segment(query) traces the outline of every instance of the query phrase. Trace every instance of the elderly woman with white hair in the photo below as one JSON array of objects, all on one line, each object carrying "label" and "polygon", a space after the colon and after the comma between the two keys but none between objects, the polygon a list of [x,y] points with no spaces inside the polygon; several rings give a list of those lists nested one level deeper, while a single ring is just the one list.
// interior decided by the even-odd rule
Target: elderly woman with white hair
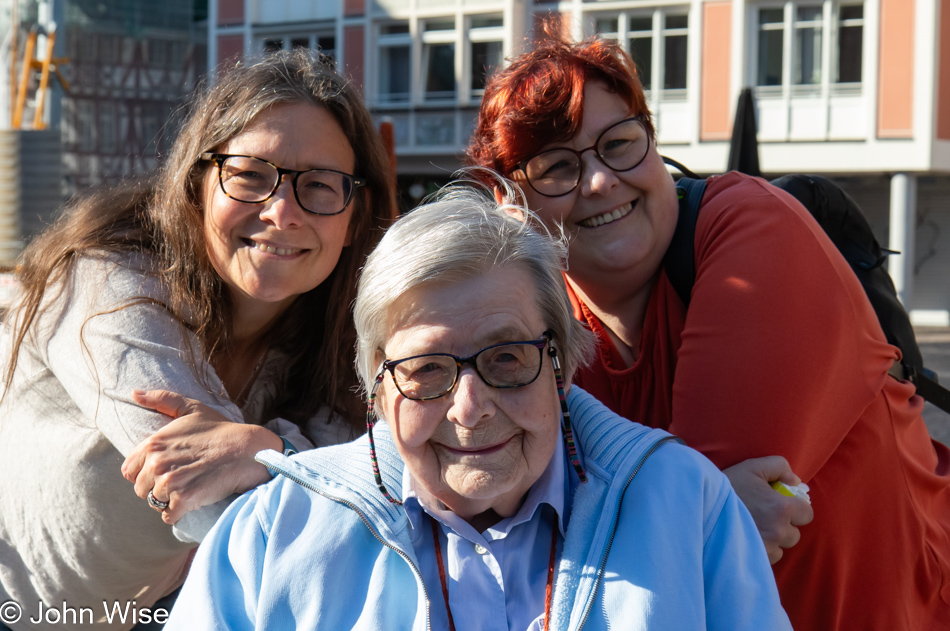
[{"label": "elderly woman with white hair", "polygon": [[351,443],[286,457],[268,450],[257,455],[276,478],[236,501],[201,546],[167,629],[567,629],[788,629],[766,554],[750,516],[716,466],[663,431],[648,429],[619,418],[578,388],[570,389],[570,377],[591,351],[591,337],[573,317],[561,276],[565,244],[531,228],[533,217],[500,207],[477,192],[458,189],[399,220],[368,259],[360,281],[355,311],[358,338],[357,365],[368,399],[368,435]]}]

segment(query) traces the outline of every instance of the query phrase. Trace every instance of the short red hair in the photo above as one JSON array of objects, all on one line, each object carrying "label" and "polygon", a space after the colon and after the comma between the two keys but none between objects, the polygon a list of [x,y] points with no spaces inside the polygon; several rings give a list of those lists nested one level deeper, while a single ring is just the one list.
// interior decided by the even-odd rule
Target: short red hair
[{"label": "short red hair", "polygon": [[507,68],[493,76],[486,86],[476,128],[467,151],[469,164],[490,168],[506,176],[510,175],[522,161],[532,156],[548,143],[569,140],[579,131],[583,117],[583,93],[587,81],[600,81],[630,104],[633,115],[645,115],[644,124],[650,134],[654,132],[642,86],[631,58],[618,43],[592,38],[576,44],[559,34],[559,22],[549,17],[542,25],[543,37],[532,50],[515,59]]}]

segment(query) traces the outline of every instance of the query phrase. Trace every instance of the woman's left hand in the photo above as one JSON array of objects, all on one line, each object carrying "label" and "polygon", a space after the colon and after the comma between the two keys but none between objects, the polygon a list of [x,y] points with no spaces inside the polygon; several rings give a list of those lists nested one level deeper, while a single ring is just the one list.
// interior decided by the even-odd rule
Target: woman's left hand
[{"label": "woman's left hand", "polygon": [[199,402],[168,391],[133,391],[133,399],[140,405],[171,417],[172,421],[134,448],[122,465],[122,475],[135,485],[135,493],[145,500],[151,491],[155,499],[169,504],[162,512],[163,521],[173,525],[187,512],[215,503],[235,493],[242,493],[270,479],[266,468],[254,460],[254,454],[263,449],[283,450],[283,443],[279,436],[260,426],[232,422],[216,411]]}]

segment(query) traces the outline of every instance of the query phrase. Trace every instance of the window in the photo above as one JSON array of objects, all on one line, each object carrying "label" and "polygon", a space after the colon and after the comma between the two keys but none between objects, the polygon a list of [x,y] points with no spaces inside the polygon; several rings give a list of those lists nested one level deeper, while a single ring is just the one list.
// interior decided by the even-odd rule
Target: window
[{"label": "window", "polygon": [[759,7],[756,12],[757,33],[754,75],[758,86],[768,89],[763,93],[767,94],[789,84],[796,93],[818,92],[826,84],[860,84],[863,59],[863,4],[840,4],[835,0],[793,1]]},{"label": "window", "polygon": [[681,8],[647,10],[611,15],[595,14],[591,21],[594,33],[602,38],[615,40],[624,45],[634,61],[643,87],[651,100],[685,100],[687,86],[688,14]]},{"label": "window", "polygon": [[455,62],[455,25],[453,19],[425,20],[422,35],[422,69],[424,97],[426,101],[455,99],[456,91]]},{"label": "window", "polygon": [[[504,62],[505,25],[501,14],[473,14],[458,16],[435,16],[399,21],[389,20],[376,23],[374,30],[377,37],[374,75],[368,79],[375,88],[372,101],[373,106],[392,110],[415,106],[445,107],[451,104],[464,107],[477,105],[488,79]],[[421,124],[413,122],[412,142],[420,142]],[[439,135],[430,124],[424,135],[427,143]]]},{"label": "window", "polygon": [[782,84],[784,22],[783,9],[761,9],[759,13],[758,65],[757,86],[776,86]]},{"label": "window", "polygon": [[379,33],[378,100],[383,103],[408,103],[410,98],[411,82],[411,46],[412,42],[407,21],[380,25]]},{"label": "window", "polygon": [[836,83],[860,83],[862,79],[863,39],[863,5],[846,5],[839,7],[838,22],[838,51]]},{"label": "window", "polygon": [[323,31],[315,33],[304,33],[273,35],[269,35],[260,40],[261,48],[265,54],[282,50],[291,50],[301,48],[308,48],[317,50],[324,55],[335,59],[336,55],[335,44],[335,35]]},{"label": "window", "polygon": [[685,90],[687,75],[687,37],[688,15],[669,15],[664,16],[663,32],[664,58],[663,86],[664,90]]},{"label": "window", "polygon": [[316,35],[316,48],[324,55],[336,59],[336,53],[335,36],[331,35]]},{"label": "window", "polygon": [[644,90],[652,90],[653,44],[653,35],[652,16],[632,16],[629,21],[628,44],[628,50],[636,65]]},{"label": "window", "polygon": [[503,64],[503,19],[499,16],[475,16],[470,19],[468,34],[470,50],[469,57],[469,86],[474,97],[482,94],[488,78]]},{"label": "window", "polygon": [[793,26],[795,34],[795,49],[798,53],[794,58],[795,63],[793,81],[795,85],[815,85],[821,83],[822,21],[822,10],[820,6],[797,6],[796,10],[795,21]]}]

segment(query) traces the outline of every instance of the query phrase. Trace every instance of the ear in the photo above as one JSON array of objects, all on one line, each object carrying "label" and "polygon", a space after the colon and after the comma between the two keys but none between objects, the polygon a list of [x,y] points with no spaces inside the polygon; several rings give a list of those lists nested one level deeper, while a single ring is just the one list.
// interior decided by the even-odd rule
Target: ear
[{"label": "ear", "polygon": [[494,190],[494,194],[495,200],[497,204],[502,205],[504,202],[502,192],[499,188],[495,187]]},{"label": "ear", "polygon": [[518,206],[510,200],[506,200],[504,195],[502,189],[496,186],[494,189],[494,194],[496,202],[507,215],[521,222],[525,222],[525,217],[519,206]]}]

